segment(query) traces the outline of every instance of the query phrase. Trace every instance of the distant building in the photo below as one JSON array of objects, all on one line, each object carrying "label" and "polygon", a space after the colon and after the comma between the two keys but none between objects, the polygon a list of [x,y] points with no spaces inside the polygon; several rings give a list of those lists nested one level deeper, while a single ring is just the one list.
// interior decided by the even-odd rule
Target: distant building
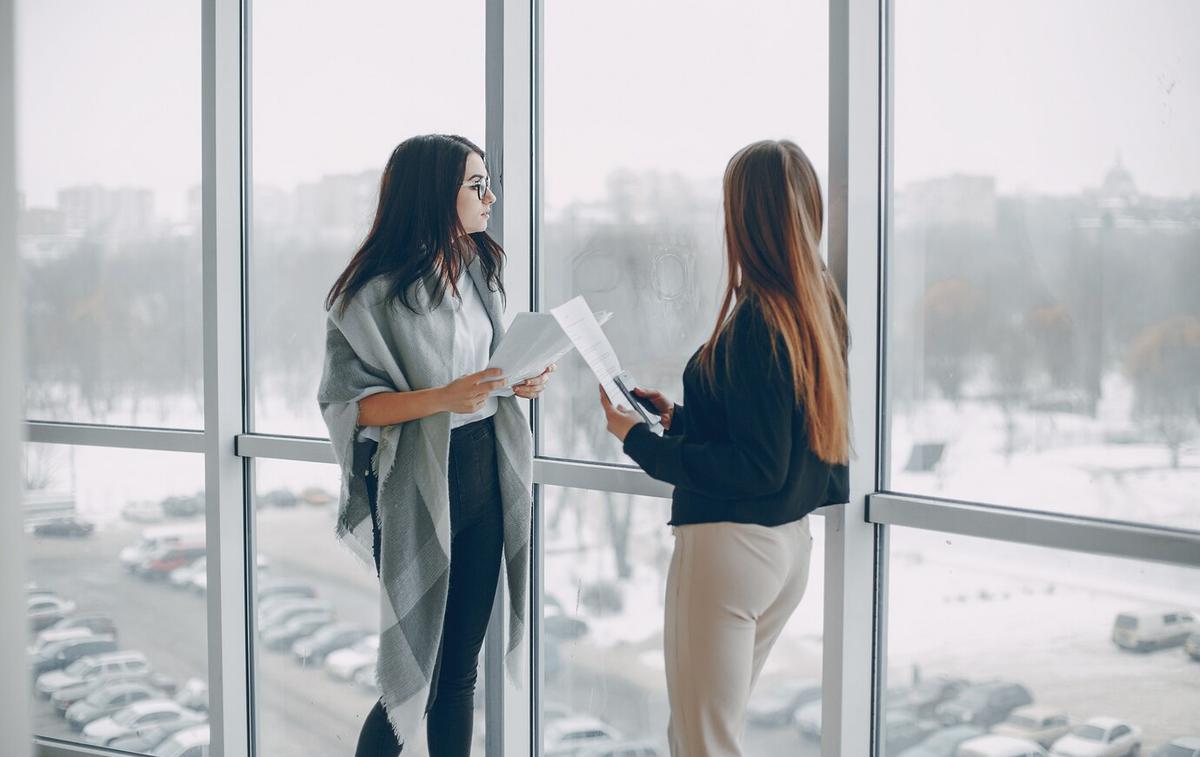
[{"label": "distant building", "polygon": [[155,201],[153,191],[141,188],[109,188],[98,185],[71,186],[58,192],[58,209],[62,213],[65,230],[68,234],[129,237],[146,235],[152,228],[155,221]]}]

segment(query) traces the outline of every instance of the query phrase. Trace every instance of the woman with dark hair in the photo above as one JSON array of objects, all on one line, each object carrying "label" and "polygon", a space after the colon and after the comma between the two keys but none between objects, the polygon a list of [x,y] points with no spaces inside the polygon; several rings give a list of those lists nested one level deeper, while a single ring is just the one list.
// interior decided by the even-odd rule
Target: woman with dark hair
[{"label": "woman with dark hair", "polygon": [[373,228],[327,295],[326,357],[318,400],[343,474],[337,529],[339,538],[365,560],[374,562],[381,586],[381,624],[377,680],[382,697],[364,720],[357,748],[358,756],[397,755],[424,715],[429,752],[433,757],[467,757],[471,747],[474,693],[479,653],[495,598],[502,559],[506,569],[510,617],[507,662],[510,673],[519,680],[527,572],[533,451],[528,423],[516,399],[538,397],[555,366],[506,390],[497,369],[483,370],[503,333],[503,249],[485,232],[495,197],[481,149],[460,136],[429,135],[410,138],[395,148],[383,173]]},{"label": "woman with dark hair", "polygon": [[601,397],[609,431],[623,442],[623,450],[653,477],[674,485],[671,519],[676,543],[667,581],[664,646],[670,712],[669,740],[673,757],[731,757],[741,754],[740,742],[747,701],[770,650],[806,590],[812,546],[808,515],[819,506],[847,501],[850,451],[846,357],[848,339],[844,305],[818,253],[824,207],[816,172],[800,148],[789,141],[761,141],[745,147],[730,160],[723,178],[727,277],[723,301],[712,335],[689,360],[683,374],[684,404],[676,404],[656,390],[634,389],[660,412],[665,434],[658,437],[633,413]]}]

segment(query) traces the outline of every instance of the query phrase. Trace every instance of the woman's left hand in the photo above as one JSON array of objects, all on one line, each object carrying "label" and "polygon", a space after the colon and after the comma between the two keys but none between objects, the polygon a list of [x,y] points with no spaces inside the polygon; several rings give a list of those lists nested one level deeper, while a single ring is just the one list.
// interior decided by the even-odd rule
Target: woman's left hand
[{"label": "woman's left hand", "polygon": [[621,405],[614,407],[609,400],[601,384],[599,387],[601,404],[607,417],[607,431],[623,442],[630,429],[642,421],[641,417],[631,410]]},{"label": "woman's left hand", "polygon": [[528,399],[534,399],[540,395],[549,379],[549,374],[553,373],[556,369],[556,364],[551,363],[542,373],[512,386],[513,391],[516,396]]}]

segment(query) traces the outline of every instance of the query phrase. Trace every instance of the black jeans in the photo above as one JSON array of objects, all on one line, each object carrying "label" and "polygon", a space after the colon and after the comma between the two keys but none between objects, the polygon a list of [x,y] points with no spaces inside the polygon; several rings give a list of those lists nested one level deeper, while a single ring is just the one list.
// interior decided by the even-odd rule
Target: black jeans
[{"label": "black jeans", "polygon": [[[430,757],[470,757],[473,722],[473,703],[479,655],[492,609],[499,576],[503,535],[503,517],[497,470],[494,423],[491,417],[455,428],[451,432],[448,475],[451,536],[451,556],[448,595],[442,637],[437,656],[426,713],[426,728]],[[357,745],[356,757],[396,757],[402,748],[390,726],[381,701],[377,702],[364,721]],[[375,499],[376,482],[372,474],[367,480],[375,532],[375,562],[379,569],[380,537]]]}]

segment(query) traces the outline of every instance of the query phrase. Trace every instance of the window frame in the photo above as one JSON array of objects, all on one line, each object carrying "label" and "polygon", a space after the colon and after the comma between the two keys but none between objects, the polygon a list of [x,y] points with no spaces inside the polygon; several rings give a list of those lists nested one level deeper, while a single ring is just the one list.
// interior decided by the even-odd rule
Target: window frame
[{"label": "window frame", "polygon": [[[880,692],[885,690],[889,526],[897,526],[1200,568],[1200,532],[890,492],[879,487],[888,419],[885,403],[888,245],[891,238],[892,80],[891,64],[893,0],[829,0],[829,265],[846,299],[855,342],[850,357],[854,382],[851,399],[859,454],[851,467],[851,505],[825,508],[825,627],[822,754],[878,754],[882,743]],[[27,442],[202,453],[206,468],[208,568],[207,619],[211,733],[214,754],[257,754],[254,693],[253,543],[254,464],[258,458],[334,463],[330,442],[247,432],[250,404],[246,350],[249,313],[246,274],[250,204],[250,0],[202,0],[203,256],[205,431],[26,421]],[[494,161],[500,200],[493,230],[509,250],[529,251],[509,258],[510,313],[537,307],[541,252],[540,187],[544,0],[485,0],[487,103],[486,148]],[[529,686],[518,691],[502,675],[500,636],[489,633],[483,660],[488,681],[506,680],[505,685],[486,687],[486,755],[541,754],[542,486],[553,485],[669,498],[671,489],[632,466],[557,459],[541,455],[535,435],[533,538]],[[39,756],[97,754],[88,746],[34,737]],[[531,430],[539,428],[537,403],[530,407]],[[494,617],[501,618],[504,592],[498,592]]]}]

